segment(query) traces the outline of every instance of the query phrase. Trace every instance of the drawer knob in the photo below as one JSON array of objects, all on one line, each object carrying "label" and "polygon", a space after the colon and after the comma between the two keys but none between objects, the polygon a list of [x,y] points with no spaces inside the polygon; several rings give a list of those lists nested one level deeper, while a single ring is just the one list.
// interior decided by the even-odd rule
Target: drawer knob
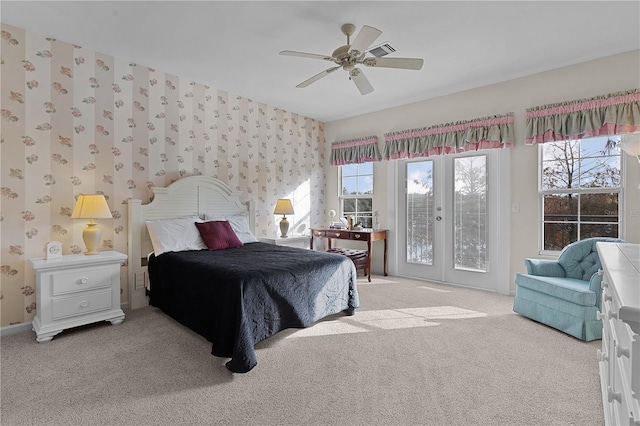
[{"label": "drawer knob", "polygon": [[622,348],[621,346],[617,345],[616,344],[615,351],[617,357],[621,357],[624,356],[628,358],[630,357],[630,353],[629,348]]},{"label": "drawer knob", "polygon": [[335,236],[336,238],[340,236],[340,233],[336,233]]},{"label": "drawer knob", "polygon": [[621,402],[621,392],[615,392],[610,385],[607,388],[607,396],[608,402],[612,402],[614,400]]},{"label": "drawer knob", "polygon": [[354,236],[356,239],[360,239],[361,237],[361,235],[359,234],[354,234]]},{"label": "drawer knob", "polygon": [[81,302],[80,303],[80,307],[84,308],[88,307],[89,303],[88,301],[84,300]]},{"label": "drawer knob", "polygon": [[89,280],[88,279],[87,277],[83,277],[79,280],[80,284],[87,284]]}]

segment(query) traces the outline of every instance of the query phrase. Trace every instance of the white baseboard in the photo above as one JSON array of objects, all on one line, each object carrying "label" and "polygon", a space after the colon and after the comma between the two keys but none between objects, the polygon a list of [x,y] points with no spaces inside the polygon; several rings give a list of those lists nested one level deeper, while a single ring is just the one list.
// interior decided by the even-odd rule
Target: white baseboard
[{"label": "white baseboard", "polygon": [[[31,331],[32,329],[32,322],[22,323],[10,325],[8,326],[0,327],[0,338],[24,332]],[[128,303],[125,302],[120,305],[123,310],[128,307]]]},{"label": "white baseboard", "polygon": [[0,338],[32,330],[32,326],[31,321],[27,323],[23,323],[15,324],[3,327],[0,327]]}]

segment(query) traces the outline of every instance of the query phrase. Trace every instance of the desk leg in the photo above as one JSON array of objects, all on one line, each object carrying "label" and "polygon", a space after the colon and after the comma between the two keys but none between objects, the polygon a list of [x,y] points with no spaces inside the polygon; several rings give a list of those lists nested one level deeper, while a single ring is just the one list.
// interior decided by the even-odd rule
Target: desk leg
[{"label": "desk leg", "polygon": [[370,237],[367,242],[368,256],[367,262],[368,264],[367,271],[368,277],[368,281],[371,282],[371,275],[372,255],[372,243]]},{"label": "desk leg", "polygon": [[385,236],[384,241],[384,276],[387,276],[387,239]]}]

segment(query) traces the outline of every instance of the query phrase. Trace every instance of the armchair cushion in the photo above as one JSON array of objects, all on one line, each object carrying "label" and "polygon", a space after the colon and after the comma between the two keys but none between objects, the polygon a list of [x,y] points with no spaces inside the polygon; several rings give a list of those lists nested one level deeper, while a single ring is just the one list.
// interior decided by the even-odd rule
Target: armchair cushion
[{"label": "armchair cushion", "polygon": [[589,289],[589,283],[575,278],[555,277],[541,277],[524,274],[516,274],[516,281],[519,286],[579,305],[586,306],[596,306],[596,293]]}]

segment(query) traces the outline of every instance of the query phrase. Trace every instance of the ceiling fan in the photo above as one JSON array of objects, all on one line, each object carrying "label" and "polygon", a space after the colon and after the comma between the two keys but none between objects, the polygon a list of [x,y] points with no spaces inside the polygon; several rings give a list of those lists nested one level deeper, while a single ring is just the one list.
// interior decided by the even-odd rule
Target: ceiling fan
[{"label": "ceiling fan", "polygon": [[362,95],[370,93],[374,90],[368,79],[358,65],[363,65],[371,67],[419,70],[423,67],[423,59],[415,58],[388,58],[366,57],[367,50],[382,32],[374,27],[364,25],[354,39],[353,43],[350,43],[350,38],[355,31],[355,25],[349,23],[342,25],[341,30],[347,37],[347,44],[337,48],[330,56],[286,50],[280,52],[280,55],[301,57],[331,61],[338,65],[331,67],[300,83],[295,87],[302,88],[306,87],[338,69],[342,68],[349,73],[349,79],[353,81]]}]

